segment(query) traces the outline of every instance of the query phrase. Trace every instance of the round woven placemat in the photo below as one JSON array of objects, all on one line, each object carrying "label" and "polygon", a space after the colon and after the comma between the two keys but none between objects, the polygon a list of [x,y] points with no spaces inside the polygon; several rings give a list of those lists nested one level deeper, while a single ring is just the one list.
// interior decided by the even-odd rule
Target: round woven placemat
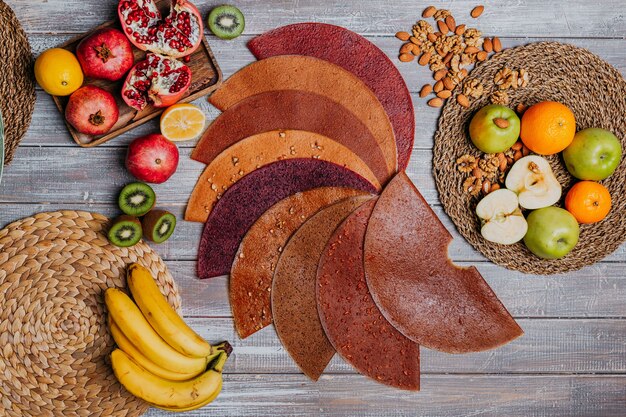
[{"label": "round woven placemat", "polygon": [[0,0],[0,47],[0,62],[2,66],[0,73],[0,108],[3,116],[5,129],[5,164],[10,163],[22,137],[26,132],[31,121],[36,98],[35,93],[35,84],[33,70],[33,57],[28,39],[13,11],[7,4]]},{"label": "round woven placemat", "polygon": [[[616,69],[587,50],[570,45],[553,42],[541,42],[509,49],[495,55],[488,61],[473,70],[467,79],[476,78],[485,86],[485,93],[481,99],[473,100],[468,110],[456,104],[457,91],[443,109],[435,139],[433,162],[435,181],[443,207],[460,232],[471,245],[492,261],[509,269],[538,274],[552,274],[572,271],[594,263],[616,250],[626,237],[626,155],[613,175],[602,182],[610,191],[614,204],[608,216],[600,223],[581,226],[579,244],[565,257],[558,260],[546,260],[536,257],[521,243],[508,246],[491,243],[480,236],[480,223],[474,211],[478,200],[463,191],[462,184],[465,176],[456,169],[456,159],[465,153],[479,157],[480,153],[471,143],[467,130],[470,118],[477,110],[489,103],[489,95],[497,88],[493,81],[495,73],[504,66],[513,69],[526,69],[530,75],[529,86],[517,90],[507,89],[510,99],[509,106],[514,108],[519,103],[530,105],[547,100],[561,102],[574,111],[578,130],[590,127],[604,128],[614,133],[622,141],[622,147],[626,152],[626,81]],[[563,189],[562,205],[564,197],[575,180],[566,170],[559,154],[547,157]]]},{"label": "round woven placemat", "polygon": [[131,248],[119,248],[109,244],[103,232],[109,219],[98,214],[78,211],[62,211],[41,214],[12,223],[0,232],[0,415],[15,417],[34,416],[139,416],[149,408],[147,404],[127,393],[117,381],[108,362],[108,356],[115,344],[107,329],[103,293],[107,287],[125,287],[125,267],[132,262],[138,262],[150,270],[173,306],[180,308],[181,301],[175,284],[166,266],[157,254],[142,242]]}]

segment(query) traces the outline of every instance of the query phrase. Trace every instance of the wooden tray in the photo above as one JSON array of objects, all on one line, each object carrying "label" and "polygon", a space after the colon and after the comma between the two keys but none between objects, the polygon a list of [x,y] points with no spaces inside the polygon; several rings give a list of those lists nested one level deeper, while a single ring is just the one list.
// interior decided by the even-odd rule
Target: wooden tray
[{"label": "wooden tray", "polygon": [[[149,105],[140,112],[128,106],[121,97],[121,88],[126,77],[114,82],[106,80],[99,80],[86,77],[83,85],[92,84],[111,92],[116,99],[119,109],[119,118],[117,122],[107,134],[102,136],[93,136],[80,133],[66,122],[69,131],[75,142],[82,147],[94,147],[106,142],[158,116],[163,112],[165,108],[156,108]],[[200,47],[190,55],[190,60],[186,65],[191,69],[192,75],[191,85],[183,98],[178,102],[189,102],[213,92],[222,83],[222,73],[204,36]],[[114,20],[103,24],[86,33],[74,38],[59,46],[74,53],[79,42],[95,31],[102,28],[111,27],[122,30],[119,20]],[[54,102],[65,120],[65,108],[70,96],[52,96]],[[145,59],[146,53],[133,45],[135,63]],[[162,0],[156,2],[160,9],[169,6],[168,0]]]}]

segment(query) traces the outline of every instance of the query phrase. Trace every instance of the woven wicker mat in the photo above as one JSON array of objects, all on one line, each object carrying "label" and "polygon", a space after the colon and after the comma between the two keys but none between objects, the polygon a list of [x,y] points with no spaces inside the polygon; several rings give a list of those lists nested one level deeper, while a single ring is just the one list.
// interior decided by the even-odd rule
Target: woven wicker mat
[{"label": "woven wicker mat", "polygon": [[142,242],[129,249],[111,246],[102,232],[108,221],[104,216],[80,211],[61,211],[41,214],[12,223],[0,232],[0,415],[13,417],[36,416],[139,416],[148,409],[148,405],[127,393],[115,379],[108,361],[114,343],[107,330],[103,294],[107,287],[125,287],[125,265],[138,261],[150,270],[173,306],[180,308],[180,297],[170,274],[158,255]]},{"label": "woven wicker mat", "polygon": [[33,57],[27,37],[11,8],[0,0],[0,46],[0,62],[2,66],[0,73],[0,107],[4,119],[5,131],[5,164],[10,163],[22,137],[26,132],[31,121],[35,102],[35,84],[33,72]]},{"label": "woven wicker mat", "polygon": [[[465,109],[457,104],[455,99],[458,92],[447,103],[442,112],[435,138],[433,162],[435,179],[441,203],[459,231],[471,245],[492,261],[509,269],[538,274],[553,274],[576,270],[600,260],[617,249],[626,237],[626,155],[613,175],[602,182],[610,191],[613,201],[612,211],[602,222],[590,225],[582,225],[579,243],[567,256],[559,260],[544,260],[535,256],[521,243],[509,246],[495,244],[485,240],[480,234],[480,222],[474,213],[478,199],[470,196],[462,190],[463,175],[456,168],[455,159],[466,153],[477,156],[481,153],[473,146],[466,131],[471,116],[480,108],[490,103],[488,97],[496,88],[493,82],[494,75],[503,65],[513,69],[523,68],[530,72],[530,82],[527,87],[516,90],[508,89],[511,108],[520,103],[531,105],[544,100],[559,101],[574,111],[578,130],[590,127],[600,127],[613,132],[622,141],[622,147],[626,152],[626,82],[617,70],[585,49],[553,42],[542,42],[505,50],[472,71],[469,77],[480,80],[485,87],[485,95],[480,99],[472,101],[470,109]],[[565,195],[575,179],[567,172],[559,154],[548,158],[564,190],[561,206]]]}]

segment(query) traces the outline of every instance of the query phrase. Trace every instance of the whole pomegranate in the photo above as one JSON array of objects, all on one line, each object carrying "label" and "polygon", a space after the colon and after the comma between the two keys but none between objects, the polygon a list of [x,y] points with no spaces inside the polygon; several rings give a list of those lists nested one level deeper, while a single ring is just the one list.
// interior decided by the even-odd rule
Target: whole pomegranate
[{"label": "whole pomegranate", "polygon": [[137,138],[129,145],[126,160],[126,166],[128,170],[133,176],[142,181],[152,183],[163,183],[173,175],[177,168],[179,159],[179,153],[175,144],[159,134],[151,134]]},{"label": "whole pomegranate", "polygon": [[142,110],[149,104],[155,107],[168,107],[181,99],[191,84],[191,71],[187,66],[177,60],[153,53],[147,53],[147,59],[136,64],[128,74],[122,89],[122,97],[128,105],[138,110]]},{"label": "whole pomegranate", "polygon": [[76,50],[76,54],[85,75],[89,77],[114,81],[121,79],[124,75],[134,64],[134,58],[131,44],[127,38],[121,31],[111,28],[103,28],[95,32],[91,35],[83,39],[78,45]]},{"label": "whole pomegranate", "polygon": [[118,5],[118,13],[123,30],[130,40],[137,48],[177,58],[183,57],[192,53],[199,47],[203,34],[203,23],[201,14],[193,4],[186,0],[172,0],[169,14],[166,18],[162,17],[160,12],[153,0],[121,0]]},{"label": "whole pomegranate", "polygon": [[86,85],[75,91],[70,97],[65,110],[65,115],[67,122],[73,126],[79,132],[89,135],[102,135],[108,132],[118,120],[119,112],[115,99],[111,93],[101,88],[91,85]]}]

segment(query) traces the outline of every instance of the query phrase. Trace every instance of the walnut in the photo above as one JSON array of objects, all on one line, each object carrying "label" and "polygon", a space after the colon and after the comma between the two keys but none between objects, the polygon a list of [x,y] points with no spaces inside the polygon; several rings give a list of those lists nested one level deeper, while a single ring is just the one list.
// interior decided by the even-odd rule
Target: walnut
[{"label": "walnut", "polygon": [[495,91],[492,95],[491,93],[490,99],[491,103],[495,104],[506,105],[509,103],[509,99],[508,95],[505,90]]},{"label": "walnut", "polygon": [[443,63],[443,59],[440,55],[436,54],[433,54],[430,59],[429,62],[431,71],[435,72],[442,69],[446,68],[445,64]]},{"label": "walnut", "polygon": [[452,15],[451,14],[449,10],[444,9],[440,9],[435,12],[434,17],[435,20],[443,20],[447,17]]},{"label": "walnut", "polygon": [[474,28],[468,28],[463,35],[465,42],[467,46],[472,46],[476,47],[480,49],[483,43],[482,34],[480,31]]},{"label": "walnut", "polygon": [[528,85],[529,81],[529,76],[528,72],[524,69],[520,69],[517,82],[519,87],[525,87]]},{"label": "walnut", "polygon": [[484,88],[482,84],[476,79],[468,79],[464,82],[463,87],[463,94],[476,99],[482,97],[484,92]]},{"label": "walnut", "polygon": [[498,156],[491,156],[491,154],[487,154],[482,158],[478,161],[478,165],[481,170],[487,174],[497,172],[499,168],[500,162]]},{"label": "walnut", "polygon": [[481,191],[481,189],[483,181],[482,179],[471,176],[466,179],[463,183],[463,187],[464,191],[469,193],[470,195],[475,196],[479,195]]},{"label": "walnut", "polygon": [[475,168],[477,167],[477,163],[478,163],[475,157],[468,154],[466,154],[456,159],[458,160],[456,160],[458,170],[461,172],[466,173],[470,172]]}]

